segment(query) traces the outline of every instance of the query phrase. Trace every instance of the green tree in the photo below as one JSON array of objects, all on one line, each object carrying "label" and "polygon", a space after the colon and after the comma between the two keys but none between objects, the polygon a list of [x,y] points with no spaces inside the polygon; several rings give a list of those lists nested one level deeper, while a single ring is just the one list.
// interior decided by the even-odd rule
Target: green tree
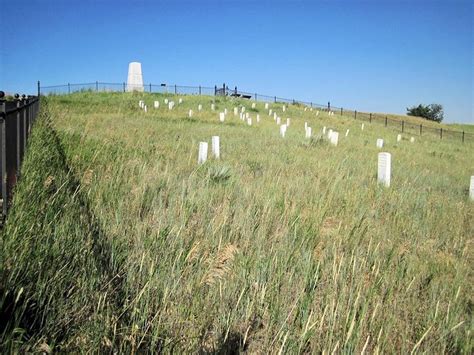
[{"label": "green tree", "polygon": [[427,105],[419,104],[418,106],[414,106],[407,109],[407,115],[414,116],[422,117],[428,120],[434,121],[440,123],[444,119],[444,114],[442,105],[438,104],[433,104]]}]

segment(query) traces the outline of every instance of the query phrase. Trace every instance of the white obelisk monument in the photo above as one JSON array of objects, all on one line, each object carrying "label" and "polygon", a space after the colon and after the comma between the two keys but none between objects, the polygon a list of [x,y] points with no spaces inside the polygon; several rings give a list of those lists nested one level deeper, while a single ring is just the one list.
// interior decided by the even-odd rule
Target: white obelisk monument
[{"label": "white obelisk monument", "polygon": [[127,86],[127,91],[131,92],[133,91],[137,91],[144,92],[143,79],[141,65],[141,63],[137,62],[133,62],[129,63],[128,75]]}]

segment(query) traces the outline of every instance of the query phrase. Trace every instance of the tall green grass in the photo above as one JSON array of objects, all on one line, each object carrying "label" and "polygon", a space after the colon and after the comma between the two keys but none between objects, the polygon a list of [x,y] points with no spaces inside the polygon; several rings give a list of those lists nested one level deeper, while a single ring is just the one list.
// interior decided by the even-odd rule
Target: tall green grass
[{"label": "tall green grass", "polygon": [[[36,127],[2,240],[2,314],[8,315],[2,330],[2,347],[11,350],[103,351],[204,352],[371,352],[433,352],[472,353],[472,244],[474,232],[474,204],[468,200],[467,190],[472,169],[473,145],[422,137],[409,144],[409,135],[397,144],[396,132],[366,123],[364,132],[351,117],[330,116],[291,105],[283,115],[280,104],[270,105],[283,119],[292,118],[285,140],[260,103],[252,110],[248,101],[188,95],[172,112],[163,106],[164,95],[82,93],[48,98],[48,107]],[[384,151],[392,152],[392,185],[388,190],[376,184],[377,152],[375,138],[385,138]],[[213,134],[221,137],[221,160],[197,166],[197,142],[210,140]],[[305,120],[317,135],[323,126],[340,131],[340,144],[333,148],[323,138],[304,139]],[[232,107],[244,104],[253,115],[253,127],[233,116]],[[218,113],[226,107],[230,112],[224,124],[218,122]],[[148,114],[138,109],[138,99],[147,101]],[[154,99],[161,100],[160,110],[152,109]],[[193,119],[186,116],[190,107],[194,112]],[[259,113],[262,121],[256,125],[255,114]],[[211,101],[216,103],[216,112],[210,110]],[[198,103],[203,104],[203,112],[197,112]]]}]

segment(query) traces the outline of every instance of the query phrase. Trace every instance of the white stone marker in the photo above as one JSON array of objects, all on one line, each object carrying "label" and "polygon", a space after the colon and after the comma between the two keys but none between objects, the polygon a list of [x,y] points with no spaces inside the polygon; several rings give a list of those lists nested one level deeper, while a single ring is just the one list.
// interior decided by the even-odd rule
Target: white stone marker
[{"label": "white stone marker", "polygon": [[247,118],[247,123],[250,127],[252,124],[252,119],[251,118]]},{"label": "white stone marker", "polygon": [[154,101],[154,108],[157,109],[158,109],[160,104],[159,101]]},{"label": "white stone marker", "polygon": [[287,118],[287,122],[286,125],[289,126],[290,126],[290,118]]},{"label": "white stone marker", "polygon": [[364,130],[365,125],[363,123],[361,126],[361,130]]},{"label": "white stone marker", "polygon": [[245,115],[246,118],[250,118],[250,116],[249,112],[246,112]]},{"label": "white stone marker", "polygon": [[240,120],[243,120],[244,118],[243,112],[242,114],[240,111],[239,116]]},{"label": "white stone marker", "polygon": [[378,154],[378,182],[384,185],[384,186],[388,187],[390,186],[391,178],[391,154],[389,153],[383,152]]},{"label": "white stone marker", "polygon": [[272,114],[272,110],[270,108],[269,112],[269,116],[273,115]]},{"label": "white stone marker", "polygon": [[273,115],[274,115],[274,120],[276,120],[277,116],[277,114],[275,111]]},{"label": "white stone marker", "polygon": [[245,107],[242,107],[241,110],[242,113],[246,112],[245,111]]},{"label": "white stone marker", "polygon": [[410,140],[411,143],[414,143],[415,139],[414,137],[411,137]]},{"label": "white stone marker", "polygon": [[305,113],[307,111],[307,107],[305,107],[304,109]]},{"label": "white stone marker", "polygon": [[332,129],[329,129],[328,132],[328,138],[331,139],[333,133]]},{"label": "white stone marker", "polygon": [[178,104],[182,104],[183,100],[184,99],[180,98],[179,97]]},{"label": "white stone marker", "polygon": [[198,164],[204,164],[207,159],[208,147],[208,143],[206,142],[200,142],[199,145],[199,151],[198,160]]},{"label": "white stone marker", "polygon": [[168,104],[169,100],[167,99],[165,99],[164,102],[166,104]]},{"label": "white stone marker", "polygon": [[267,103],[265,103],[265,109],[268,109],[269,108],[269,104]]},{"label": "white stone marker", "polygon": [[384,139],[377,139],[376,144],[377,148],[382,148],[384,143],[383,140]]},{"label": "white stone marker", "polygon": [[280,125],[281,123],[281,118],[280,117],[276,117],[276,121],[277,125]]},{"label": "white stone marker", "polygon": [[193,111],[190,109],[188,113],[188,117],[191,118],[193,114]]},{"label": "white stone marker", "polygon": [[219,114],[219,118],[220,122],[224,122],[225,118],[225,114],[224,112],[220,112]]},{"label": "white stone marker", "polygon": [[397,142],[400,142],[402,138],[401,134],[398,134],[397,137]]},{"label": "white stone marker", "polygon": [[313,110],[312,106],[310,109],[311,113]]},{"label": "white stone marker", "polygon": [[311,138],[312,134],[312,129],[311,127],[307,127],[306,129],[306,133],[305,137],[307,138]]},{"label": "white stone marker", "polygon": [[471,176],[470,182],[470,186],[469,193],[470,199],[474,201],[474,176]]},{"label": "white stone marker", "polygon": [[322,132],[324,136],[326,133],[326,126],[324,126]]},{"label": "white stone marker", "polygon": [[218,159],[220,158],[220,143],[219,136],[212,136],[212,153],[215,158]]},{"label": "white stone marker", "polygon": [[317,111],[316,114],[316,116],[319,116],[319,111]]},{"label": "white stone marker", "polygon": [[339,145],[338,144],[338,141],[339,133],[335,131],[333,131],[330,137],[330,142],[335,146]]},{"label": "white stone marker", "polygon": [[256,118],[257,123],[261,122],[260,121],[260,115],[258,114],[257,113]]},{"label": "white stone marker", "polygon": [[211,105],[211,110],[214,111],[215,109],[215,105],[213,102]]},{"label": "white stone marker", "polygon": [[304,125],[305,125],[305,132],[308,127],[308,123],[306,121]]},{"label": "white stone marker", "polygon": [[238,108],[236,107],[234,107],[233,112],[236,117],[238,113]]},{"label": "white stone marker", "polygon": [[202,106],[200,103],[198,106],[198,111],[201,111],[202,110]]},{"label": "white stone marker", "polygon": [[168,104],[169,110],[172,110],[174,106],[174,102],[172,101],[171,100]]},{"label": "white stone marker", "polygon": [[284,124],[280,126],[280,134],[284,139],[286,132],[286,124],[285,126]]},{"label": "white stone marker", "polygon": [[345,135],[346,138],[349,134],[349,131],[351,130],[347,129]]},{"label": "white stone marker", "polygon": [[224,114],[227,115],[228,113],[228,111],[226,107],[224,110]]},{"label": "white stone marker", "polygon": [[144,101],[143,100],[139,100],[139,107],[142,108],[144,103]]},{"label": "white stone marker", "polygon": [[145,104],[143,108],[145,113],[147,112],[147,107]]},{"label": "white stone marker", "polygon": [[129,64],[128,72],[127,85],[127,90],[128,92],[137,91],[143,92],[144,90],[141,63],[137,62],[132,62],[130,63]]},{"label": "white stone marker", "polygon": [[283,112],[287,111],[286,110],[286,106],[284,104],[282,108]]},{"label": "white stone marker", "polygon": [[252,109],[255,109],[256,105],[256,103],[252,103]]}]

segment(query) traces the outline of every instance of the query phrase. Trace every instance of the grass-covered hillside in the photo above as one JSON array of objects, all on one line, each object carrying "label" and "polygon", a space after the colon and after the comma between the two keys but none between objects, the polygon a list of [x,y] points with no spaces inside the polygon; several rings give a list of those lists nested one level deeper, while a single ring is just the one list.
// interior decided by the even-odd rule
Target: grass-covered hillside
[{"label": "grass-covered hillside", "polygon": [[[83,352],[274,353],[364,352],[369,353],[473,353],[473,271],[474,202],[468,199],[469,179],[474,173],[474,144],[417,135],[413,144],[407,134],[397,143],[397,132],[368,122],[361,131],[361,121],[291,105],[282,113],[282,104],[269,104],[284,122],[291,118],[285,138],[280,137],[279,128],[261,102],[252,110],[250,101],[198,96],[168,96],[155,94],[81,93],[43,98],[41,116],[35,127],[11,210],[1,235],[0,276],[1,344],[3,351]],[[377,184],[377,155],[381,151],[392,153],[392,183],[388,189]],[[198,144],[220,136],[221,158],[198,165]],[[339,144],[333,147],[321,133],[323,127],[339,131]],[[250,112],[251,126],[232,113],[235,106]],[[305,138],[304,122],[313,128],[313,138]],[[166,97],[177,104],[171,112],[163,102]],[[219,122],[219,113],[229,109],[224,123]],[[382,151],[376,147],[376,138],[385,139]],[[146,114],[137,104],[143,99],[148,107]],[[160,100],[160,109],[153,109],[153,100]]]}]

